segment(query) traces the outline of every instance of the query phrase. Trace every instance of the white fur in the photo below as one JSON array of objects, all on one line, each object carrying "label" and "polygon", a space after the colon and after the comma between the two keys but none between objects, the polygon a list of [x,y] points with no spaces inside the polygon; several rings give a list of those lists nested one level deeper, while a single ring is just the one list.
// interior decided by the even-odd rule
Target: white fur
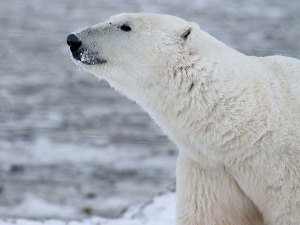
[{"label": "white fur", "polygon": [[[281,56],[257,57],[247,56],[225,45],[200,29],[198,25],[172,16],[142,13],[116,15],[105,22],[85,29],[76,33],[80,38],[87,53],[92,51],[92,58],[96,54],[108,62],[101,64],[89,65],[81,64],[83,68],[97,76],[105,79],[115,88],[142,106],[176,144],[180,150],[177,173],[177,191],[178,195],[177,218],[177,225],[300,225],[300,66],[300,60]],[[124,33],[119,27],[123,24],[128,24],[133,30]]]}]

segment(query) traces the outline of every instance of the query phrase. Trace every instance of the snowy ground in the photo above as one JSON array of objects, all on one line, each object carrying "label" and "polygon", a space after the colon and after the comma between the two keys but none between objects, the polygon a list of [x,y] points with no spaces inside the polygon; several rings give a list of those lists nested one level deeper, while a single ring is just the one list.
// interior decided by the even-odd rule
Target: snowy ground
[{"label": "snowy ground", "polygon": [[[103,81],[98,81],[92,76],[78,69],[69,58],[69,51],[66,44],[66,37],[70,32],[104,20],[116,13],[146,11],[171,14],[199,23],[202,28],[231,46],[247,54],[262,55],[281,54],[300,58],[300,35],[300,0],[254,0],[250,1],[230,0],[196,0],[184,1],[177,0],[153,1],[145,0],[115,1],[103,0],[71,1],[49,0],[0,0],[0,50],[1,56],[0,69],[0,218],[12,218],[82,220],[90,216],[119,217],[128,209],[142,204],[174,183],[177,149],[162,133],[150,118],[137,106],[114,91]],[[164,202],[160,209],[174,208],[167,198],[163,198]],[[17,220],[16,223],[26,224],[26,220]],[[89,220],[90,225],[99,223]],[[167,214],[173,220],[173,214]]]},{"label": "snowy ground", "polygon": [[121,218],[113,219],[107,219],[98,217],[94,217],[87,219],[79,221],[75,221],[73,220],[69,221],[65,221],[54,219],[50,219],[42,221],[31,220],[25,219],[7,219],[0,221],[0,225],[156,225],[160,224],[167,225],[175,225],[175,207],[176,196],[174,192],[170,193],[166,192],[153,198],[152,201],[146,203],[140,206],[136,207],[131,207]]}]

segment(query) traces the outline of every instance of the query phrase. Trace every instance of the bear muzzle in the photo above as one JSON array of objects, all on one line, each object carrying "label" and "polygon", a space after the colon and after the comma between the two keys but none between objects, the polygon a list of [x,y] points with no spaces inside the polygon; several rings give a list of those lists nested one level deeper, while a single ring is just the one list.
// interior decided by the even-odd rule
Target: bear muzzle
[{"label": "bear muzzle", "polygon": [[67,43],[70,47],[70,50],[74,59],[79,61],[85,64],[90,65],[105,63],[107,61],[98,57],[98,54],[92,53],[86,49],[86,51],[82,46],[82,42],[79,38],[79,37],[74,34],[70,34],[67,38]]}]

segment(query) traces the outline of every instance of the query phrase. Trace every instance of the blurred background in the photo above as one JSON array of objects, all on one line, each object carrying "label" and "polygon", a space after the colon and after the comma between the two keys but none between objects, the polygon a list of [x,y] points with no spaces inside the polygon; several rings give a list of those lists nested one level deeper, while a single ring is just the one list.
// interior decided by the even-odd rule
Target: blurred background
[{"label": "blurred background", "polygon": [[181,0],[139,0],[85,0],[62,1],[58,0],[0,0],[0,194],[0,217],[80,219],[92,215],[98,215],[106,217],[117,217],[130,206],[137,205],[149,200],[152,196],[172,186],[175,181],[175,165],[178,151],[158,127],[141,108],[120,95],[110,88],[105,81],[99,80],[75,66],[69,56],[69,50],[66,44],[66,36],[71,32],[105,20],[115,14],[123,12],[151,12],[175,15],[200,24],[201,28],[227,44],[246,54],[263,56],[273,54],[279,54],[300,58],[300,0],[294,0],[226,0]]}]

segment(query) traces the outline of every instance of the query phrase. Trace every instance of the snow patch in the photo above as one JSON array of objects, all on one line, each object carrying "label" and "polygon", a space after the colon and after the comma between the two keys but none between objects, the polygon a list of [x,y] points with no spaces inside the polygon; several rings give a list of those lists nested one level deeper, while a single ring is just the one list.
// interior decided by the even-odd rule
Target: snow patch
[{"label": "snow patch", "polygon": [[[2,215],[6,215],[9,217],[15,217],[19,215],[27,215],[27,217],[32,218],[53,218],[58,217],[65,218],[69,218],[75,214],[74,210],[75,209],[66,207],[62,207],[59,205],[53,204],[48,202],[33,195],[27,195],[21,203],[15,207],[11,208],[4,207],[0,207],[0,212]],[[22,225],[26,225],[26,223],[22,223]],[[1,221],[0,224],[2,225]]]},{"label": "snow patch", "polygon": [[[49,220],[40,221],[20,219],[0,219],[0,225],[175,225],[175,211],[176,197],[174,192],[169,192],[155,197],[154,196],[153,200],[137,208],[131,208],[122,218],[114,219],[108,219],[97,217],[87,219],[80,221],[75,221]],[[37,213],[43,213],[47,212],[47,216],[51,211],[54,218],[58,208],[61,214],[61,207],[57,208],[56,206],[42,201],[41,200],[31,196],[28,196],[25,202],[19,206],[18,210],[29,210],[28,215],[34,215]],[[69,209],[65,208],[63,214],[73,213]],[[30,202],[30,208],[26,207],[28,202]]]}]

